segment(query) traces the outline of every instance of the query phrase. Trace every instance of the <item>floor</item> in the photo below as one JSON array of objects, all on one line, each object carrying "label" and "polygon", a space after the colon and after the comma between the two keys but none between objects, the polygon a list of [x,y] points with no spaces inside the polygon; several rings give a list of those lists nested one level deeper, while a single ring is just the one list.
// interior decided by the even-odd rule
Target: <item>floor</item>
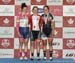
[{"label": "floor", "polygon": [[9,59],[3,59],[5,58],[2,59],[1,57],[0,62],[1,63],[75,63],[75,59],[53,59],[52,61],[48,60],[38,60],[40,61],[36,60],[23,60],[15,59],[11,59],[7,58]]}]

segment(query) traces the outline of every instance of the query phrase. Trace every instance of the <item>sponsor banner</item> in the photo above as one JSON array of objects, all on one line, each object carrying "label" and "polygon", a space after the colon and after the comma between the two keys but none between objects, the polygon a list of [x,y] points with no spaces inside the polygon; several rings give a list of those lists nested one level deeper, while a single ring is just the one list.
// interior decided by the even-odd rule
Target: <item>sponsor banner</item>
[{"label": "sponsor banner", "polygon": [[14,27],[0,27],[0,38],[14,38]]},{"label": "sponsor banner", "polygon": [[12,49],[0,49],[0,58],[14,58],[14,50]]},{"label": "sponsor banner", "polygon": [[53,57],[56,58],[62,58],[62,50],[53,50]]},{"label": "sponsor banner", "polygon": [[25,2],[27,5],[31,5],[31,0],[15,0],[15,5],[22,5],[20,4]]},{"label": "sponsor banner", "polygon": [[63,4],[63,0],[47,0],[47,5],[62,5]]},{"label": "sponsor banner", "polygon": [[20,57],[19,50],[20,49],[15,49],[14,52],[14,58],[19,58]]},{"label": "sponsor banner", "polygon": [[15,10],[14,5],[0,5],[0,16],[14,16],[15,12],[14,13]]},{"label": "sponsor banner", "polygon": [[31,5],[46,5],[46,0],[42,1],[44,0],[31,0]]},{"label": "sponsor banner", "polygon": [[[20,44],[19,37],[16,27],[16,20],[17,16],[21,13],[21,5],[22,3],[26,3],[27,5],[27,13],[29,14],[33,14],[32,11],[33,6],[38,6],[38,14],[41,15],[43,14],[43,7],[44,5],[48,5],[49,6],[49,10],[52,15],[53,15],[55,22],[54,36],[52,36],[53,40],[53,57],[56,58],[75,58],[75,0],[0,0],[0,58],[19,58],[19,48]],[[30,37],[29,39],[28,46],[28,50],[30,50]],[[44,47],[42,43],[41,43],[42,45],[40,47],[40,53],[42,48],[43,50],[43,46]],[[49,44],[47,44],[47,48],[49,52]],[[34,48],[36,48],[37,42],[34,47],[33,45]],[[46,37],[42,39],[47,39]],[[24,49],[24,44],[23,47],[22,49]],[[47,54],[48,56],[50,55],[48,54]]]},{"label": "sponsor banner", "polygon": [[61,16],[54,16],[55,23],[55,27],[63,27],[63,17]]},{"label": "sponsor banner", "polygon": [[0,49],[13,49],[14,47],[14,39],[10,38],[0,38]]},{"label": "sponsor banner", "polygon": [[68,16],[70,17],[64,16],[63,19],[63,26],[66,27],[75,27],[75,17]]},{"label": "sponsor banner", "polygon": [[14,5],[14,1],[16,0],[0,0],[0,5]]},{"label": "sponsor banner", "polygon": [[17,19],[16,21],[17,17],[16,15],[14,18],[14,27],[16,27],[16,25]]},{"label": "sponsor banner", "polygon": [[0,16],[0,27],[13,27],[14,25],[14,16]]},{"label": "sponsor banner", "polygon": [[54,38],[62,38],[62,28],[55,28],[54,33]]},{"label": "sponsor banner", "polygon": [[63,27],[63,38],[75,38],[75,27]]},{"label": "sponsor banner", "polygon": [[67,6],[69,5],[65,5],[64,7],[63,5],[63,16],[75,16],[75,6],[71,5]]},{"label": "sponsor banner", "polygon": [[70,49],[72,50],[67,49],[65,50],[63,50],[63,58],[70,58],[74,59],[75,57],[75,50]]},{"label": "sponsor banner", "polygon": [[52,5],[49,6],[50,10],[50,13],[51,11],[52,15],[57,16],[63,16],[63,6],[60,6],[56,5],[58,6]]},{"label": "sponsor banner", "polygon": [[19,38],[14,38],[14,49],[19,49]]},{"label": "sponsor banner", "polygon": [[53,41],[53,49],[63,49],[63,40],[60,38],[54,38]]},{"label": "sponsor banner", "polygon": [[70,39],[69,38],[67,39],[63,39],[63,48],[66,49],[75,49],[75,39],[74,38]]},{"label": "sponsor banner", "polygon": [[63,0],[63,4],[66,5],[75,5],[75,0]]}]

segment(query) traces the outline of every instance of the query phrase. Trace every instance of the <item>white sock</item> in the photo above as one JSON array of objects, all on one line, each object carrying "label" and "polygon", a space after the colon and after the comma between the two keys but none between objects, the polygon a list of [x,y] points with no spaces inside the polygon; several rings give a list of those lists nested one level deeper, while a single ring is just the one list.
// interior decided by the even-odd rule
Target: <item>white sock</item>
[{"label": "white sock", "polygon": [[40,49],[40,59],[43,59],[44,57],[43,49]]},{"label": "white sock", "polygon": [[37,49],[34,49],[34,59],[37,59]]}]

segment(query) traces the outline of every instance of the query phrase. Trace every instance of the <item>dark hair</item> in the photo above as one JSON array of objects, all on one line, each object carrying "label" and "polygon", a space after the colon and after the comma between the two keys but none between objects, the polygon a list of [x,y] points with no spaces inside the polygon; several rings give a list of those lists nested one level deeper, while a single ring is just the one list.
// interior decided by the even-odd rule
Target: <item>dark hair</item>
[{"label": "dark hair", "polygon": [[35,8],[39,9],[37,8],[39,7],[35,6],[31,9],[34,10],[34,8]]},{"label": "dark hair", "polygon": [[46,4],[43,8],[44,10],[45,6],[49,11],[49,8]]},{"label": "dark hair", "polygon": [[22,8],[27,7],[26,3],[22,3],[21,5],[21,9],[24,9]]}]

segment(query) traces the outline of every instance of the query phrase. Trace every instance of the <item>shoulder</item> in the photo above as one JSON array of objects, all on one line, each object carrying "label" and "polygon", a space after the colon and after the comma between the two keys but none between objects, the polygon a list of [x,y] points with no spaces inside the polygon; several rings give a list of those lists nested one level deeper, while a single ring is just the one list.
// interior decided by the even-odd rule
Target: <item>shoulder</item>
[{"label": "shoulder", "polygon": [[29,14],[28,17],[30,18],[34,15],[31,14]]},{"label": "shoulder", "polygon": [[34,15],[32,14],[29,16],[32,17]]},{"label": "shoulder", "polygon": [[40,15],[43,17],[44,15],[45,14]]},{"label": "shoulder", "polygon": [[39,16],[37,17],[41,19],[41,16],[40,15],[36,15]]},{"label": "shoulder", "polygon": [[52,17],[53,20],[53,15],[50,13],[49,12],[49,17]]},{"label": "shoulder", "polygon": [[49,16],[53,17],[52,13],[49,13]]},{"label": "shoulder", "polygon": [[41,17],[40,16],[39,13],[37,16]]}]

